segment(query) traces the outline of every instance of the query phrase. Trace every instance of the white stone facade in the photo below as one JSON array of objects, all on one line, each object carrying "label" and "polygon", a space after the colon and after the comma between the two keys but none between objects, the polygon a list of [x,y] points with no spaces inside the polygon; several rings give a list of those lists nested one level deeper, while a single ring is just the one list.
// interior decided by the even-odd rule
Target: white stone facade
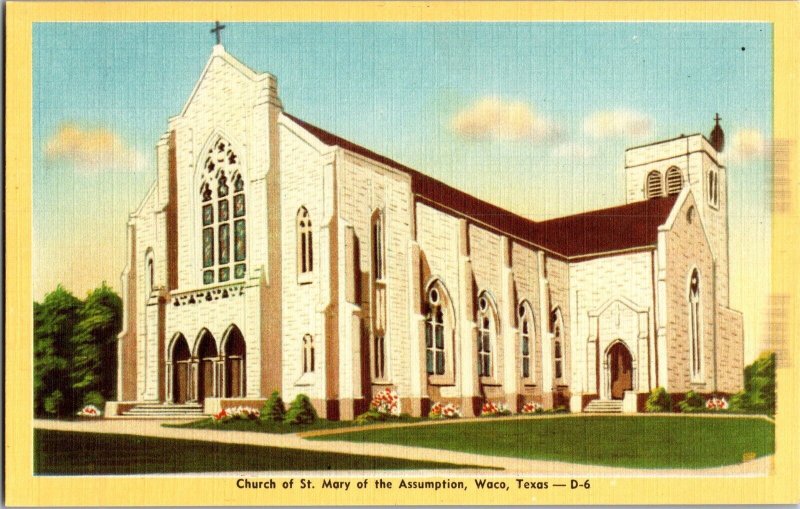
[{"label": "white stone facade", "polygon": [[[398,392],[403,411],[423,416],[433,402],[456,402],[467,416],[477,414],[485,401],[504,402],[516,410],[528,402],[582,409],[591,399],[625,399],[628,412],[657,384],[671,391],[733,392],[741,387],[741,316],[728,308],[726,168],[718,164],[720,154],[699,134],[626,151],[626,195],[630,207],[650,198],[646,179],[652,170],[662,176],[673,166],[681,175],[680,195],[660,198],[662,222],[630,241],[624,232],[601,231],[598,245],[557,244],[538,224],[484,203],[283,112],[274,76],[254,73],[217,45],[191,97],[157,145],[158,179],[129,222],[129,261],[122,278],[126,321],[119,341],[119,401],[180,403],[204,400],[208,409],[249,400],[254,406],[278,389],[286,401],[305,393],[324,417],[351,419],[366,408],[373,394],[389,386]],[[689,374],[686,281],[688,268],[701,267],[702,340],[691,345],[703,351],[702,375]],[[709,171],[715,172],[717,194],[709,195]],[[245,220],[244,237],[235,229]]]}]

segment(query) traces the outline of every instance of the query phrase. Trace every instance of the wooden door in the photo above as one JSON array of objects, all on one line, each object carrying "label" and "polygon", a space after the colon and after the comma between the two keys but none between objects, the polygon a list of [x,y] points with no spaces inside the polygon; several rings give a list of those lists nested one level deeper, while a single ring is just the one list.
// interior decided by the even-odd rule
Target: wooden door
[{"label": "wooden door", "polygon": [[632,390],[632,358],[627,348],[620,343],[616,343],[609,351],[609,365],[611,380],[611,399],[623,399],[625,390]]},{"label": "wooden door", "polygon": [[230,397],[234,398],[243,396],[241,389],[242,363],[242,358],[227,358],[228,368],[226,375],[227,395]]},{"label": "wooden door", "polygon": [[188,363],[184,362],[177,362],[173,364],[173,401],[177,404],[181,404],[186,402],[188,398]]},{"label": "wooden door", "polygon": [[214,363],[213,359],[204,359],[201,361],[200,374],[198,397],[198,401],[201,402],[207,397],[213,397],[214,391]]}]

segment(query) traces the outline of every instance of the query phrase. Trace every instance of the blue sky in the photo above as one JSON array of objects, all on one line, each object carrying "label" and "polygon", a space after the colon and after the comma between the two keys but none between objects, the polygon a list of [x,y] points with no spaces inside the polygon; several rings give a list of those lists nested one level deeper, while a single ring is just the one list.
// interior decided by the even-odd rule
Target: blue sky
[{"label": "blue sky", "polygon": [[[749,342],[764,335],[766,325],[756,318],[764,312],[769,286],[754,275],[753,264],[769,269],[769,165],[764,148],[771,138],[772,106],[772,33],[770,24],[636,23],[228,23],[222,34],[225,49],[253,69],[276,74],[284,110],[520,214],[539,219],[624,203],[622,160],[625,147],[686,134],[711,131],[713,114],[720,112],[729,143],[732,293],[734,306],[744,311]],[[34,297],[38,299],[60,282],[81,295],[104,280],[116,288],[124,262],[126,215],[136,207],[154,178],[154,146],[171,116],[179,113],[208,58],[214,41],[209,23],[47,23],[34,26],[33,239]],[[110,148],[106,155],[81,152],[58,143],[75,137]],[[497,122],[490,126],[475,124],[474,114],[488,112]]]}]

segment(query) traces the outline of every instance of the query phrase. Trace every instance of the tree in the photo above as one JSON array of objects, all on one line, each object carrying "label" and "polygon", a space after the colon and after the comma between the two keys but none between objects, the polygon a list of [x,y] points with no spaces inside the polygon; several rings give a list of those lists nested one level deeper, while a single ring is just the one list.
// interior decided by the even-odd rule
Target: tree
[{"label": "tree", "polygon": [[61,417],[74,414],[82,405],[91,404],[101,407],[104,401],[115,397],[116,375],[116,336],[121,328],[122,314],[122,301],[106,283],[92,291],[83,302],[59,285],[54,291],[46,295],[41,303],[34,302],[34,415]]},{"label": "tree", "polygon": [[76,326],[71,340],[72,352],[72,363],[70,371],[70,381],[76,400],[80,405],[89,404],[96,404],[114,397],[116,381],[116,336],[121,329],[122,319],[122,302],[120,297],[104,283],[101,287],[89,293],[79,315],[80,320]]},{"label": "tree", "polygon": [[62,416],[70,413],[74,406],[71,391],[66,383],[71,356],[70,339],[77,323],[82,305],[81,301],[59,285],[54,291],[46,295],[42,303],[34,303],[34,409],[36,415]]},{"label": "tree", "polygon": [[733,410],[748,412],[764,413],[774,415],[776,406],[775,366],[776,362],[775,353],[765,351],[754,362],[746,367],[744,371],[744,391],[734,395],[731,401],[731,406]]}]

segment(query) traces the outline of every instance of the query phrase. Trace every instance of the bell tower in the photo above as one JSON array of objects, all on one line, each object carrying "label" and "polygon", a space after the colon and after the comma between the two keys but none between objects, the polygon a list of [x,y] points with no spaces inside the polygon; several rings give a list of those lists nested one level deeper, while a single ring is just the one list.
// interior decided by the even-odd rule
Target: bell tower
[{"label": "bell tower", "polygon": [[687,185],[691,190],[698,213],[710,242],[716,263],[718,303],[728,306],[728,219],[727,170],[721,161],[725,143],[725,135],[720,123],[721,118],[718,114],[714,116],[715,124],[708,138],[701,134],[681,135],[676,138],[665,140],[627,149],[625,155],[626,202],[629,203],[679,194]]}]

